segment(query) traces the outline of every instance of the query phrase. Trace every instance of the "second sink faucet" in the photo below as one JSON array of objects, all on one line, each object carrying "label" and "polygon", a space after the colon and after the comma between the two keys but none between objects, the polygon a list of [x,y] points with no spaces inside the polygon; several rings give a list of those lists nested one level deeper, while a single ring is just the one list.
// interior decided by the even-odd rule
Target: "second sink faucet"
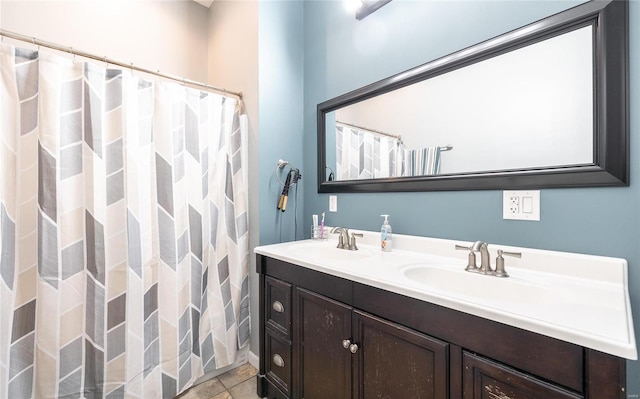
[{"label": "second sink faucet", "polygon": [[[505,269],[503,255],[506,255],[520,258],[522,256],[520,252],[507,252],[499,249],[498,252],[495,269],[492,269],[490,262],[490,256],[487,243],[478,240],[468,247],[460,245],[455,245],[455,249],[462,250],[470,250],[468,264],[465,270],[486,275],[492,275],[498,277],[507,277],[509,276]],[[475,252],[480,252],[481,261],[480,268],[476,264]]]}]

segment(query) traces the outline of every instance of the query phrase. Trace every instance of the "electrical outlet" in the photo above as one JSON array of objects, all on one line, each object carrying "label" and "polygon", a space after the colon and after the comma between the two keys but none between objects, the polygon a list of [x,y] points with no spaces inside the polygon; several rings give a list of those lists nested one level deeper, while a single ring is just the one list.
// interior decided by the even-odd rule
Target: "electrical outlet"
[{"label": "electrical outlet", "polygon": [[332,212],[337,212],[337,196],[335,195],[330,195],[329,198],[329,211]]},{"label": "electrical outlet", "polygon": [[503,219],[517,220],[540,221],[540,190],[529,190],[527,191],[503,191]]},{"label": "electrical outlet", "polygon": [[511,214],[515,214],[520,212],[520,204],[519,197],[517,196],[511,195],[509,196],[508,197],[508,203],[507,203],[509,211]]}]

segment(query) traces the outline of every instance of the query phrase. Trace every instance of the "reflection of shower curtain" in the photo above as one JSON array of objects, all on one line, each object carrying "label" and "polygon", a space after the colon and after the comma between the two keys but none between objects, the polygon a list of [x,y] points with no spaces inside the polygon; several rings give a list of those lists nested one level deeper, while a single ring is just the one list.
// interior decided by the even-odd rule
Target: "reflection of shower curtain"
[{"label": "reflection of shower curtain", "polygon": [[440,168],[440,156],[441,148],[437,146],[411,150],[405,149],[403,144],[398,139],[371,133],[343,126],[336,126],[336,140],[337,180],[367,179],[387,177],[437,175]]},{"label": "reflection of shower curtain", "polygon": [[205,372],[233,363],[237,349],[249,341],[248,290],[248,244],[246,198],[242,170],[238,107],[235,100],[169,83],[152,83],[124,71],[3,45],[0,49],[0,230],[0,398],[143,397],[151,398],[174,397]]},{"label": "reflection of shower curtain", "polygon": [[344,126],[336,126],[336,140],[337,180],[365,179],[396,176],[396,154],[399,141],[394,138],[376,135]]}]

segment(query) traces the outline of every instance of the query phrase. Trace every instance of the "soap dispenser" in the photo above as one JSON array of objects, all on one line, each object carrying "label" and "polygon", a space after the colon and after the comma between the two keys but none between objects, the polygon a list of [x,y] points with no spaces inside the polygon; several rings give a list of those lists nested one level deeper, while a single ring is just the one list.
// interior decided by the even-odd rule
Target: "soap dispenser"
[{"label": "soap dispenser", "polygon": [[381,247],[382,251],[388,252],[392,251],[392,230],[391,226],[388,221],[389,215],[379,215],[385,218],[381,228]]}]

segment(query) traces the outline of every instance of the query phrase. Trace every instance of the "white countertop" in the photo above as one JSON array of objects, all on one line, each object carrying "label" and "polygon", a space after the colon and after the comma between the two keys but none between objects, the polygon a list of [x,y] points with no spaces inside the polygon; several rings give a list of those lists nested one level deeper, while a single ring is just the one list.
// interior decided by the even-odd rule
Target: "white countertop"
[{"label": "white countertop", "polygon": [[[366,234],[358,240],[359,251],[336,249],[337,235],[330,235],[328,240],[308,240],[255,247],[256,253],[322,272],[471,314],[632,360],[638,359],[627,284],[627,263],[624,259],[522,248],[490,244],[491,264],[495,265],[496,249],[522,253],[522,258],[505,257],[506,270],[511,277],[501,278],[464,272],[467,261],[467,251],[455,251],[454,244],[470,245],[466,242],[394,234],[393,252],[382,252],[378,247],[379,232],[351,231]],[[481,254],[476,254],[479,266]]]}]

